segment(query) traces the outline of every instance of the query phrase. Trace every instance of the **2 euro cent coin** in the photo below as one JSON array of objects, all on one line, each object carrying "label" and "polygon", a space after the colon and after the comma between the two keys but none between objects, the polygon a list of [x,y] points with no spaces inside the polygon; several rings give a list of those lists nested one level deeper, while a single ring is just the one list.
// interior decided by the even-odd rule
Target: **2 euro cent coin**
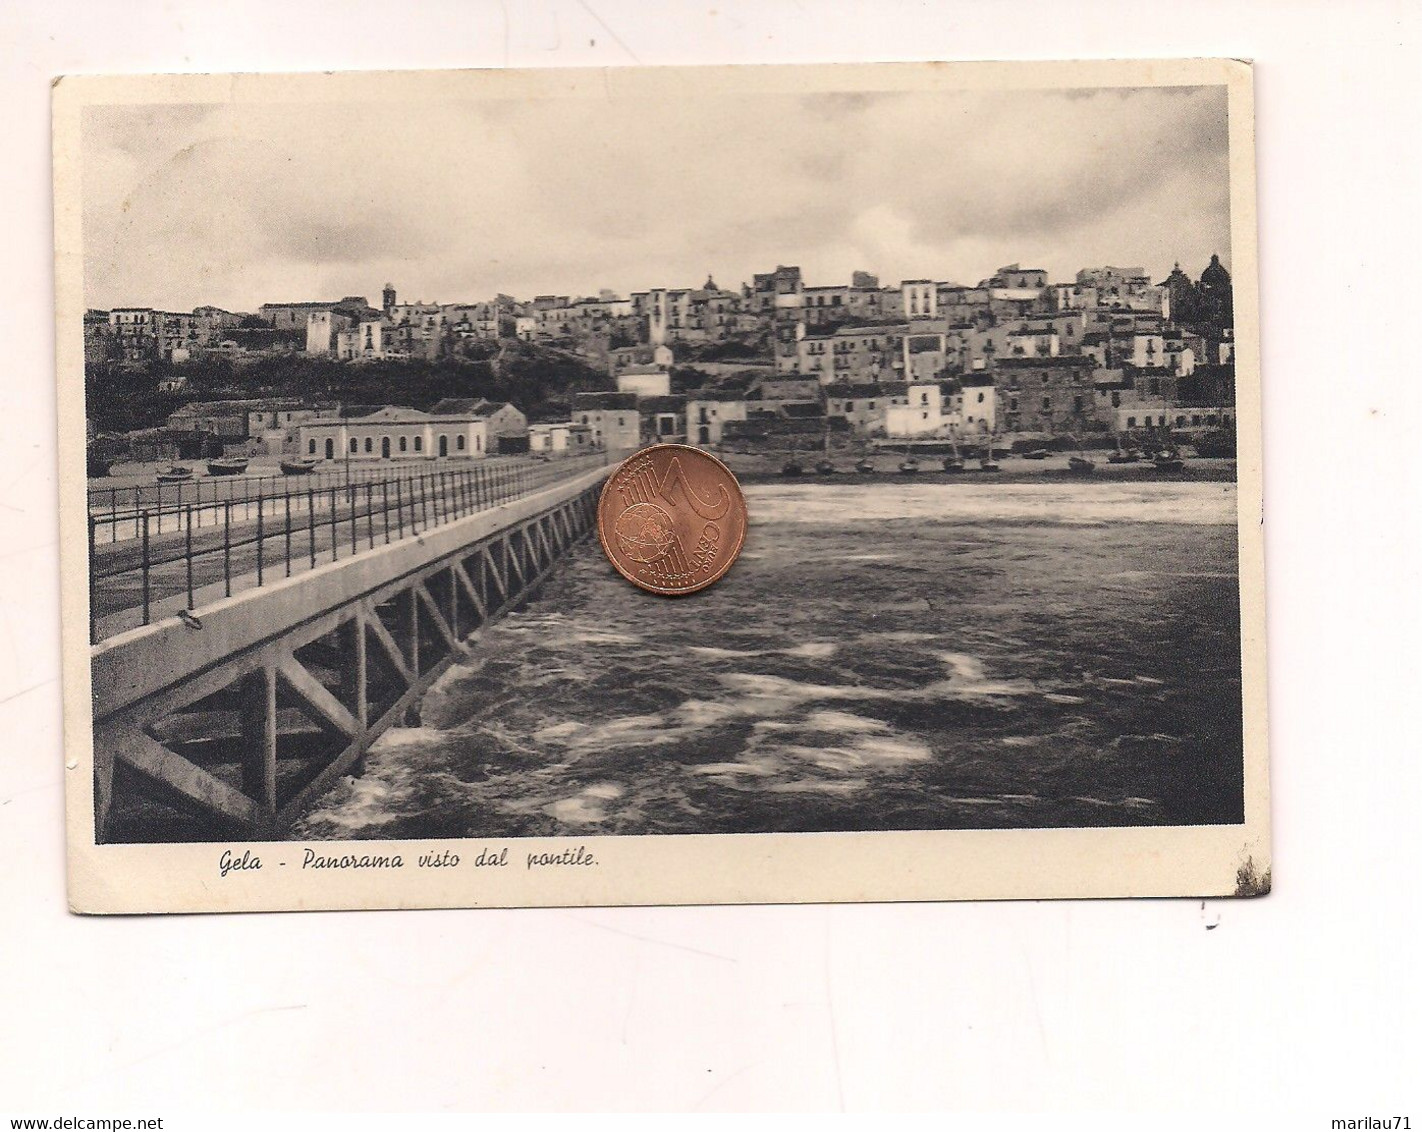
[{"label": "2 euro cent coin", "polygon": [[624,461],[607,480],[598,503],[598,536],[603,549],[614,568],[630,582],[648,592],[665,595],[686,595],[708,588],[726,574],[740,552],[746,534],[747,508],[739,485],[727,466],[698,448],[679,444],[660,444],[643,449]]}]

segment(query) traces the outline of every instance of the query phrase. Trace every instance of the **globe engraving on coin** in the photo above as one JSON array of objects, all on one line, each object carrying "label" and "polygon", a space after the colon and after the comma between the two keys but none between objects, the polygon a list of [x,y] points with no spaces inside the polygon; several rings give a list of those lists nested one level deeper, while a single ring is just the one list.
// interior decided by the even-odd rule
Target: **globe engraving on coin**
[{"label": "globe engraving on coin", "polygon": [[725,574],[738,555],[745,537],[747,517],[745,502],[735,477],[719,460],[697,448],[679,444],[661,444],[644,449],[625,460],[609,477],[598,503],[598,536],[605,553],[618,572],[641,589],[664,595],[690,594],[710,586]]}]

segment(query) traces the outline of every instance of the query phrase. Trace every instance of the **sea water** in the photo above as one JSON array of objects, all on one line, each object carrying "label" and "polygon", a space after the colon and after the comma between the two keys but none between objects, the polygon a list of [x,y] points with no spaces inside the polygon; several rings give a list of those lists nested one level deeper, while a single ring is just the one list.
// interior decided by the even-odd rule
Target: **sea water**
[{"label": "sea water", "polygon": [[456,664],[425,698],[421,727],[389,731],[370,751],[364,776],[338,784],[292,832],[298,838],[494,837],[1218,823],[1242,819],[1241,685],[1234,485],[1225,483],[1031,484],[813,483],[747,488],[751,525],[741,558],[721,583],[696,596],[669,600],[641,593],[616,575],[592,541],[576,549],[535,600],[481,632],[469,660]]}]

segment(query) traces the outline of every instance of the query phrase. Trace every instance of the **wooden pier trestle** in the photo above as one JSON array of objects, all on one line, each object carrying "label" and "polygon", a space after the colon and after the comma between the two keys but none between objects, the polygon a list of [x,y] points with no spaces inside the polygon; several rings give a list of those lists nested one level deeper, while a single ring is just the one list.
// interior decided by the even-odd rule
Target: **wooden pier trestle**
[{"label": "wooden pier trestle", "polygon": [[[281,835],[343,775],[360,772],[366,750],[383,731],[405,719],[431,684],[462,654],[468,635],[531,596],[570,548],[592,531],[604,468],[536,495],[237,597],[103,641],[92,649],[96,841],[267,839]],[[162,807],[118,805],[135,789]],[[154,829],[141,826],[154,811],[178,816]]]}]

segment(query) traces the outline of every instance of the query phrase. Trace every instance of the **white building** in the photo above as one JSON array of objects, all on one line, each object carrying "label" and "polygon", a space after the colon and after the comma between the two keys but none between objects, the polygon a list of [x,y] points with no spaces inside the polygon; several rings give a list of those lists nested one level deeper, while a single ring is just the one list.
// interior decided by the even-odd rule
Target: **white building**
[{"label": "white building", "polygon": [[688,443],[700,445],[717,445],[721,443],[725,424],[729,421],[746,421],[748,409],[747,402],[743,396],[730,397],[703,392],[699,394],[689,394],[686,403],[686,423]]},{"label": "white building", "polygon": [[635,394],[640,397],[665,396],[670,395],[670,375],[668,370],[658,365],[633,365],[626,367],[618,373],[616,379],[618,392]]},{"label": "white building", "polygon": [[630,450],[640,447],[641,420],[638,407],[638,397],[633,394],[617,392],[591,392],[574,394],[572,412],[575,423],[588,427],[592,442],[610,450]]},{"label": "white building", "polygon": [[991,433],[996,431],[996,413],[997,401],[995,387],[990,383],[970,384],[971,378],[967,378],[964,382],[959,392],[954,395],[951,415],[955,426],[960,432],[966,434]]},{"label": "white building", "polygon": [[358,359],[382,358],[385,354],[382,323],[376,320],[363,321],[358,325],[353,356]]},{"label": "white building", "polygon": [[330,352],[332,344],[332,325],[331,312],[327,310],[311,311],[307,317],[305,353],[309,355],[324,355]]},{"label": "white building", "polygon": [[944,430],[945,422],[943,411],[941,389],[936,382],[920,382],[898,383],[886,383],[883,388],[890,394],[884,413],[884,432],[887,437],[904,438],[939,434]]},{"label": "white building", "polygon": [[538,423],[530,425],[528,430],[530,454],[550,456],[576,455],[590,450],[593,446],[592,431],[590,427],[570,421],[566,422]]},{"label": "white building", "polygon": [[569,444],[569,434],[573,422],[555,422],[553,423],[537,423],[529,426],[529,451],[534,454],[558,455],[566,452]]},{"label": "white building", "polygon": [[297,449],[303,456],[329,459],[370,461],[451,458],[483,458],[489,454],[488,418],[481,415],[452,415],[436,416],[406,407],[386,406],[367,416],[303,422],[297,428]]},{"label": "white building", "polygon": [[937,284],[929,280],[910,280],[901,282],[901,290],[904,316],[909,319],[930,318],[937,318]]}]

